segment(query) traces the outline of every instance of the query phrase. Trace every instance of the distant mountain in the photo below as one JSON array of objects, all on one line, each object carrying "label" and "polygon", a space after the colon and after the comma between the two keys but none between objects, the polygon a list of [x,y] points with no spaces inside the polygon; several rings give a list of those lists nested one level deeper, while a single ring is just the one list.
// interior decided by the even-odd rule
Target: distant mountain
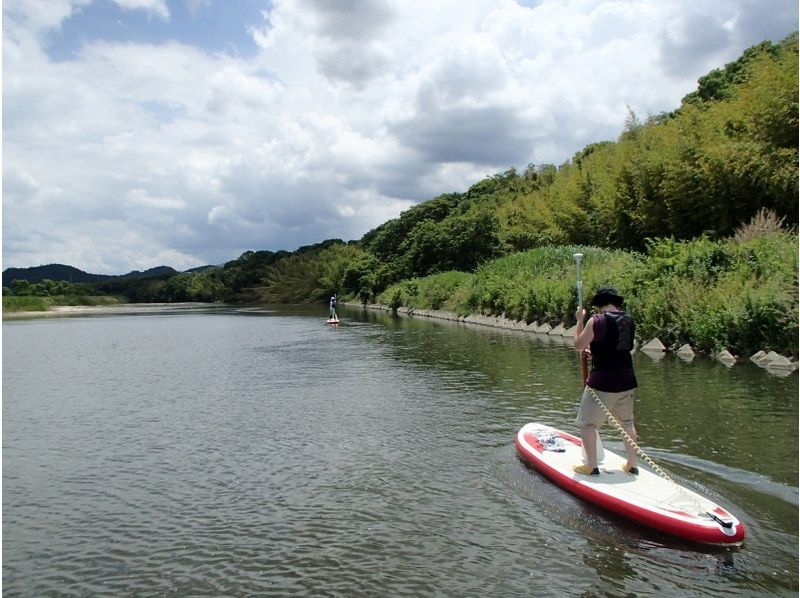
[{"label": "distant mountain", "polygon": [[76,283],[94,282],[107,279],[112,277],[107,275],[91,274],[74,267],[68,265],[58,264],[51,264],[47,265],[27,268],[8,268],[2,272],[2,285],[9,288],[13,281],[19,279],[26,280],[32,283],[36,283],[46,279],[57,281],[66,281]]},{"label": "distant mountain", "polygon": [[205,266],[200,266],[192,268],[185,270],[186,273],[192,273],[201,272],[209,269],[216,268],[220,267],[221,266],[211,265],[203,265]]},{"label": "distant mountain", "polygon": [[19,279],[26,280],[32,283],[36,283],[46,279],[57,281],[66,281],[76,283],[88,283],[117,278],[140,279],[159,277],[168,277],[178,273],[178,271],[168,266],[159,266],[143,271],[136,270],[118,276],[95,274],[88,273],[72,266],[59,264],[51,264],[47,265],[27,268],[8,268],[2,272],[2,285],[9,288],[13,281]]},{"label": "distant mountain", "polygon": [[119,276],[119,278],[123,278],[140,279],[158,277],[171,276],[178,273],[178,271],[168,266],[159,266],[143,271],[135,270],[123,275]]}]

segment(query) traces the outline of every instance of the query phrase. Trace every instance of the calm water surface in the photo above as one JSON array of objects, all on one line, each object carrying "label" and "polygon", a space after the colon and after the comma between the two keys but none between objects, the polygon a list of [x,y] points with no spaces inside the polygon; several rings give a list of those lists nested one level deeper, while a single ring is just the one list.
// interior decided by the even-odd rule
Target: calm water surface
[{"label": "calm water surface", "polygon": [[[545,481],[517,458],[513,443],[518,428],[532,420],[572,430],[580,391],[579,360],[571,349],[546,337],[346,309],[340,327],[325,326],[325,306],[258,312],[224,310],[3,322],[3,594],[11,596],[796,596],[798,589],[798,374],[780,378],[748,364],[730,369],[702,357],[688,363],[669,355],[658,361],[635,354],[641,388],[637,398],[637,425],[644,450],[678,479],[728,507],[743,520],[749,533],[743,547],[730,549],[696,546],[643,529],[588,506]],[[603,429],[606,448],[623,449],[613,430]]]}]

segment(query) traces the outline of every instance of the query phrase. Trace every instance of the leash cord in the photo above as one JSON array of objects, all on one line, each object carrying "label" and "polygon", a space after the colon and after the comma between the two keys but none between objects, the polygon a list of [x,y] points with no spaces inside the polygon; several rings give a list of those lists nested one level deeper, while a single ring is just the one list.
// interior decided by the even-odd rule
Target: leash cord
[{"label": "leash cord", "polygon": [[[590,394],[603,411],[607,418],[621,434],[623,438],[650,467],[660,476],[666,480],[674,487],[687,497],[697,507],[699,511],[704,512],[703,508],[692,495],[689,494],[687,490],[678,484],[656,463],[651,459],[631,437],[625,430],[621,424],[600,399],[593,388],[586,386]],[[713,514],[709,514],[710,517],[715,518]]]}]

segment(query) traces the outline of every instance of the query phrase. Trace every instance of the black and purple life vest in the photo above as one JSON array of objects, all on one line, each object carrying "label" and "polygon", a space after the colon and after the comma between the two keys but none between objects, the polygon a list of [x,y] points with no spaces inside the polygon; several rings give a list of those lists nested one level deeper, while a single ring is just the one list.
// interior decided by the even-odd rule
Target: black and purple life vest
[{"label": "black and purple life vest", "polygon": [[635,325],[630,315],[623,311],[609,311],[602,314],[605,319],[606,331],[600,340],[591,342],[590,346],[592,357],[592,371],[604,371],[625,370],[633,368],[631,353],[634,347]]}]

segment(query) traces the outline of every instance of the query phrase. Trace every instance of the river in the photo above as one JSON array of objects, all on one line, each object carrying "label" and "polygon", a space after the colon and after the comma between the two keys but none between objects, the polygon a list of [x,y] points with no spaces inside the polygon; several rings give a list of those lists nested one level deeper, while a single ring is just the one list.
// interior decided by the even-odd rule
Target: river
[{"label": "river", "polygon": [[[703,596],[798,595],[798,376],[777,377],[749,363],[730,368],[702,356],[688,362],[671,355],[658,359],[635,353],[638,382],[636,415],[641,447],[676,479],[727,507],[745,523],[748,535],[741,548],[702,547],[646,530],[589,506],[544,480],[517,457],[513,441],[518,428],[532,420],[573,431],[580,387],[580,360],[565,343],[538,335],[342,307],[342,325],[326,326],[327,306],[281,307],[266,310],[200,309],[3,322],[3,596]],[[621,439],[607,426],[602,433],[606,449],[622,451]]]}]

